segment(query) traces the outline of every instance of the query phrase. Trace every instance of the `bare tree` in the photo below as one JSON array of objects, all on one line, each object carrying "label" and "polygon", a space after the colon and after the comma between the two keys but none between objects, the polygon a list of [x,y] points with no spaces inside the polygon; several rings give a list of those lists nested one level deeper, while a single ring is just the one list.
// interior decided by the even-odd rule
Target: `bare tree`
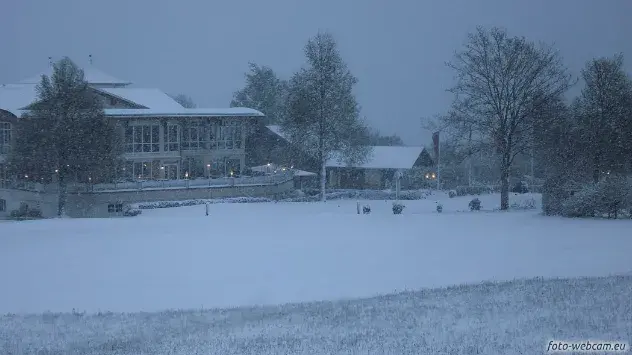
[{"label": "bare tree", "polygon": [[463,49],[455,54],[453,61],[447,64],[456,73],[456,85],[449,90],[455,96],[449,114],[443,117],[443,123],[462,136],[472,136],[492,144],[500,159],[501,193],[501,209],[508,209],[509,179],[510,170],[516,155],[530,151],[533,141],[532,114],[541,106],[562,96],[571,85],[571,78],[557,51],[548,46],[531,42],[522,37],[510,37],[505,30],[494,28],[490,30],[479,28],[473,33],[469,34]]}]

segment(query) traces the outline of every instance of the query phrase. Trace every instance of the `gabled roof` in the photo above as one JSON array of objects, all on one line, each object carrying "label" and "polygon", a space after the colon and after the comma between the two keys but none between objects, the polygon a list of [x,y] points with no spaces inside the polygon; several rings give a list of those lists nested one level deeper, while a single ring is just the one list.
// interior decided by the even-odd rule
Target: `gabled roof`
[{"label": "gabled roof", "polygon": [[[372,150],[366,162],[362,164],[353,164],[348,166],[344,160],[339,160],[340,154],[335,152],[333,157],[326,162],[326,167],[349,167],[369,169],[411,169],[417,160],[426,148],[419,146],[371,146]],[[266,128],[281,138],[287,140],[285,136],[281,131],[280,125],[267,125]]]},{"label": "gabled roof", "polygon": [[281,138],[287,140],[286,136],[281,132],[281,127],[278,125],[267,125],[266,128],[268,128],[271,132],[275,134]]},{"label": "gabled roof", "polygon": [[155,117],[235,117],[239,116],[246,117],[262,117],[265,115],[259,111],[253,109],[240,107],[228,108],[220,108],[216,109],[212,108],[201,108],[189,109],[180,107],[173,109],[104,109],[106,116],[117,117],[146,117],[148,116]]},{"label": "gabled roof", "polygon": [[349,166],[343,161],[339,160],[339,154],[334,154],[333,158],[327,161],[326,167],[349,167],[369,169],[411,169],[424,150],[424,147],[408,146],[372,146],[372,150],[366,162],[362,164],[353,164]]},{"label": "gabled roof", "polygon": [[[114,77],[99,70],[91,66],[83,68],[84,73],[84,80],[92,85],[124,86],[132,84],[131,82],[124,80],[119,79]],[[40,73],[39,75],[20,81],[21,84],[40,84],[42,75],[45,75],[49,77],[53,75],[53,69],[50,65],[46,70]]]},{"label": "gabled roof", "polygon": [[150,88],[94,88],[97,90],[116,97],[133,102],[139,105],[144,106],[150,109],[159,110],[178,110],[183,108],[181,105],[165,93],[158,89]]}]

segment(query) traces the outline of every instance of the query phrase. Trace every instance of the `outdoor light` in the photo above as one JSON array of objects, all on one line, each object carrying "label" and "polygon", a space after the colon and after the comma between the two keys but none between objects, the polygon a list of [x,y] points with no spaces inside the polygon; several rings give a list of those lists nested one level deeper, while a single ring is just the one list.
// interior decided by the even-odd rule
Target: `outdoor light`
[{"label": "outdoor light", "polygon": [[432,179],[435,179],[436,177],[435,173],[432,173]]},{"label": "outdoor light", "polygon": [[211,166],[211,164],[207,164],[207,167],[210,168]]},{"label": "outdoor light", "polygon": [[55,173],[58,173],[60,171],[57,169],[55,169]]},{"label": "outdoor light", "polygon": [[271,167],[271,163],[267,163],[268,168],[270,165]]},{"label": "outdoor light", "polygon": [[185,172],[185,178],[188,178],[189,176],[188,172]]},{"label": "outdoor light", "polygon": [[163,170],[166,168],[163,166],[161,166],[160,169]]},{"label": "outdoor light", "polygon": [[91,181],[91,177],[89,177],[88,180]]},{"label": "outdoor light", "polygon": [[233,175],[233,171],[231,169],[230,174],[232,177]]},{"label": "outdoor light", "polygon": [[27,178],[28,178],[28,175],[25,174],[24,177]]},{"label": "outdoor light", "polygon": [[425,175],[426,179],[430,179],[430,174],[426,173]]}]

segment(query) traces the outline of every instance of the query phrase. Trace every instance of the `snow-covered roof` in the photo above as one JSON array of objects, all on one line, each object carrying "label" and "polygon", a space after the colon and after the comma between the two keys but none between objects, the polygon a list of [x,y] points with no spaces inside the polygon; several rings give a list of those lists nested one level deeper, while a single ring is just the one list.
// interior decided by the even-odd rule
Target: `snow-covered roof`
[{"label": "snow-covered roof", "polygon": [[30,84],[2,84],[0,87],[0,109],[9,111],[19,116],[16,112],[18,112],[25,107],[28,106],[37,100],[37,96],[36,85]]},{"label": "snow-covered roof", "polygon": [[424,147],[410,146],[373,146],[370,155],[364,164],[352,164],[351,166],[347,166],[345,162],[339,160],[339,154],[334,154],[333,158],[328,160],[326,166],[329,167],[349,167],[369,169],[411,169],[416,161],[425,149]]},{"label": "snow-covered roof", "polygon": [[145,117],[149,116],[154,117],[224,117],[230,116],[257,117],[261,117],[265,115],[259,111],[253,109],[240,107],[228,108],[220,108],[216,109],[212,108],[200,108],[190,109],[179,107],[181,108],[169,109],[104,109],[106,116],[131,117]]},{"label": "snow-covered roof", "polygon": [[[83,68],[84,73],[84,80],[92,85],[124,86],[128,85],[133,83],[128,81],[119,79],[114,77],[99,70],[91,66]],[[39,75],[20,81],[21,84],[40,84],[42,75],[52,76],[53,71],[53,67],[49,66],[46,70],[40,73]]]},{"label": "snow-covered roof", "polygon": [[286,136],[281,132],[281,127],[278,125],[267,125],[266,128],[267,128],[273,133],[279,136],[280,138],[285,139],[287,140]]},{"label": "snow-covered roof", "polygon": [[114,96],[146,107],[150,109],[159,110],[179,110],[183,108],[179,103],[174,100],[168,95],[159,89],[151,88],[94,88],[97,90]]}]

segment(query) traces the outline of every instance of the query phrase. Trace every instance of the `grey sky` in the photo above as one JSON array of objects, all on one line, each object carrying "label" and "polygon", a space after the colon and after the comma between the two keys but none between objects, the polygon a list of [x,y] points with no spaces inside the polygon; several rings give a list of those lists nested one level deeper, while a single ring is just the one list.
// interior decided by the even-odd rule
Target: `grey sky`
[{"label": "grey sky", "polygon": [[119,0],[97,1],[75,0],[3,0],[0,12],[0,83],[16,82],[45,70],[48,56],[68,56],[81,65],[87,65],[87,54],[93,54],[95,67],[118,78],[131,80],[139,87],[157,87],[169,93],[189,94],[200,107],[227,107],[233,92],[243,86],[243,75],[249,61],[271,66],[282,76],[287,77],[304,63],[302,48],[307,40],[319,30],[331,31],[336,37],[344,58],[359,81],[356,94],[369,123],[384,134],[398,133],[409,144],[427,143],[428,133],[420,129],[420,117],[431,117],[446,110],[451,98],[445,91],[452,83],[452,73],[443,65],[461,45],[467,33],[479,25],[505,27],[513,34],[557,44],[572,71],[578,73],[585,62],[594,56],[610,56],[618,52],[625,53],[627,68],[632,68],[632,0],[496,0],[492,1],[458,0],[448,1],[396,0],[390,1],[362,0],[243,0],[221,1],[197,0]]}]

